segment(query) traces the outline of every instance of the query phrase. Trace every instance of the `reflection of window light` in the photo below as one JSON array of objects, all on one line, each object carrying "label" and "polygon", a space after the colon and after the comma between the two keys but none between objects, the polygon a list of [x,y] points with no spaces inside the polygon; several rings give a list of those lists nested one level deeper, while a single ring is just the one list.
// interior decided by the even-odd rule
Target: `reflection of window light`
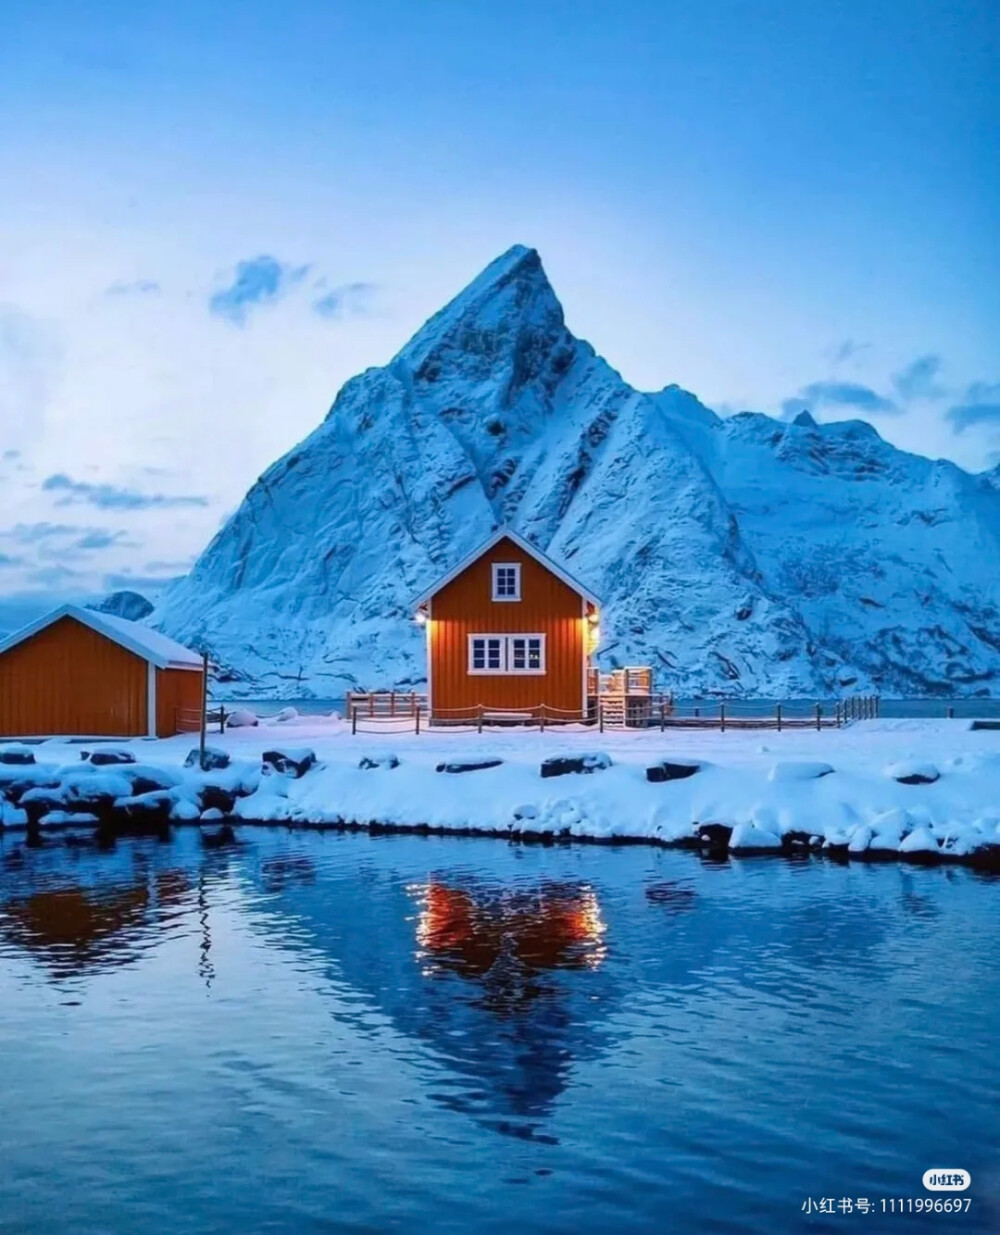
[{"label": "reflection of window light", "polygon": [[416,613],[415,618],[416,623],[421,626],[425,625],[427,621],[427,615],[422,609]]}]

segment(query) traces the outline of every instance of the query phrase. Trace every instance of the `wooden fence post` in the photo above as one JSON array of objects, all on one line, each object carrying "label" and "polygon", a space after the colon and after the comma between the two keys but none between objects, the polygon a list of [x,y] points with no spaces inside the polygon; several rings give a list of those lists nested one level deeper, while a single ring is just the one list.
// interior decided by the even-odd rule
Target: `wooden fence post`
[{"label": "wooden fence post", "polygon": [[723,701],[720,705],[720,732],[725,732],[725,704]]},{"label": "wooden fence post", "polygon": [[415,708],[414,712],[415,722],[415,734],[419,736],[420,730],[420,711],[419,706]]},{"label": "wooden fence post", "polygon": [[202,658],[203,674],[200,725],[199,760],[199,768],[204,772],[206,764],[206,741],[208,676],[209,660],[207,651],[203,651]]},{"label": "wooden fence post", "polygon": [[818,732],[821,728],[821,722],[822,708],[820,703],[816,703],[816,727]]},{"label": "wooden fence post", "polygon": [[781,704],[779,701],[776,705],[776,723],[777,731],[780,732],[782,728],[782,713]]},{"label": "wooden fence post", "polygon": [[357,729],[357,717],[358,709],[356,705],[354,705],[351,710],[352,726],[352,735],[356,735]]},{"label": "wooden fence post", "polygon": [[478,704],[477,729],[478,733],[482,734],[483,724],[483,704]]},{"label": "wooden fence post", "polygon": [[598,714],[599,732],[604,733],[604,708],[603,701],[598,701]]},{"label": "wooden fence post", "polygon": [[390,693],[390,717],[395,717],[395,703],[396,693],[394,689]]},{"label": "wooden fence post", "polygon": [[540,730],[543,734],[545,731],[545,704],[539,704]]},{"label": "wooden fence post", "polygon": [[954,707],[950,705],[947,709],[947,719],[954,719]]},{"label": "wooden fence post", "polygon": [[665,729],[666,707],[665,703],[661,699],[660,708],[660,727],[662,733]]}]

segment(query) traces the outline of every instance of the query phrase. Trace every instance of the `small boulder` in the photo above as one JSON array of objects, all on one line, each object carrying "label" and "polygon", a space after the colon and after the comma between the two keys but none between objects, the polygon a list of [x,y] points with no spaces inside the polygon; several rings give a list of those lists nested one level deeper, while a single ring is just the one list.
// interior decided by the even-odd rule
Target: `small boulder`
[{"label": "small boulder", "polygon": [[296,708],[289,706],[279,710],[271,719],[275,722],[280,723],[285,723],[298,719],[300,714]]},{"label": "small boulder", "polygon": [[899,783],[906,785],[919,785],[935,783],[940,777],[940,772],[934,764],[927,762],[919,762],[911,760],[905,760],[887,765],[885,769],[885,774]]},{"label": "small boulder", "polygon": [[612,764],[610,756],[602,752],[584,754],[577,756],[554,756],[543,761],[540,772],[543,778],[555,777],[570,774],[588,774],[609,768]]},{"label": "small boulder", "polygon": [[204,760],[202,765],[201,752],[197,747],[189,752],[184,761],[184,766],[190,768],[203,767],[203,770],[220,770],[228,767],[230,763],[230,755],[226,751],[211,747],[206,747],[204,753]]},{"label": "small boulder", "polygon": [[646,780],[652,783],[660,783],[669,781],[689,778],[701,770],[701,763],[686,763],[663,760],[646,768]]},{"label": "small boulder", "polygon": [[797,782],[822,778],[834,772],[834,768],[827,763],[807,761],[781,761],[774,764],[770,771],[768,779],[772,782],[779,783]]},{"label": "small boulder", "polygon": [[450,761],[437,764],[435,771],[455,774],[487,769],[501,765],[503,761],[498,758],[485,758],[485,759],[465,761]]},{"label": "small boulder", "polygon": [[132,751],[125,748],[110,747],[96,750],[89,754],[88,762],[95,766],[106,766],[126,764],[133,764],[137,762],[135,755]]},{"label": "small boulder", "polygon": [[733,830],[732,826],[720,823],[712,822],[698,825],[698,839],[700,843],[714,850],[727,850]]},{"label": "small boulder", "polygon": [[530,803],[516,807],[513,813],[515,820],[535,820],[538,816],[538,808]]},{"label": "small boulder", "polygon": [[216,809],[226,816],[232,812],[236,797],[233,791],[214,784],[205,784],[198,790],[198,798],[201,812]]},{"label": "small boulder", "polygon": [[34,751],[26,746],[13,744],[0,748],[0,764],[22,766],[36,763]]},{"label": "small boulder", "polygon": [[735,826],[732,831],[729,842],[729,851],[734,852],[775,852],[780,851],[782,847],[781,838],[775,833],[760,827],[753,823],[742,823]]},{"label": "small boulder", "polygon": [[270,768],[277,773],[289,775],[296,779],[301,777],[317,763],[316,756],[313,750],[306,748],[283,750],[274,749],[265,751],[262,756],[262,763],[265,769]]},{"label": "small boulder", "polygon": [[236,709],[226,715],[225,728],[255,727],[259,725],[259,719],[255,713],[248,709]]},{"label": "small boulder", "polygon": [[782,848],[788,852],[794,853],[817,849],[822,846],[822,840],[814,834],[807,831],[796,829],[790,829],[782,834],[781,838]]},{"label": "small boulder", "polygon": [[940,851],[937,840],[927,827],[919,827],[910,833],[900,842],[899,853],[914,855],[925,854],[936,854]]},{"label": "small boulder", "polygon": [[399,766],[399,758],[393,754],[381,756],[363,756],[358,765],[360,770],[371,770],[380,768],[393,769]]}]

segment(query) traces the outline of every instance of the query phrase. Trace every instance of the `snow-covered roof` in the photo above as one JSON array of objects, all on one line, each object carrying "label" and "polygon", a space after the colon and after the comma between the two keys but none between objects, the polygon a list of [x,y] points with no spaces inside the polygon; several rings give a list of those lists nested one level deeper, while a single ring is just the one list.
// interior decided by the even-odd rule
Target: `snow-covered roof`
[{"label": "snow-covered roof", "polygon": [[415,606],[421,606],[502,540],[508,539],[547,569],[575,592],[599,609],[601,602],[593,593],[530,542],[508,527],[501,527],[485,542],[464,558],[416,599]]},{"label": "snow-covered roof", "polygon": [[201,656],[165,635],[142,624],[116,616],[70,604],[66,604],[20,629],[0,643],[0,655],[65,617],[72,618],[159,668],[201,669],[202,664]]}]

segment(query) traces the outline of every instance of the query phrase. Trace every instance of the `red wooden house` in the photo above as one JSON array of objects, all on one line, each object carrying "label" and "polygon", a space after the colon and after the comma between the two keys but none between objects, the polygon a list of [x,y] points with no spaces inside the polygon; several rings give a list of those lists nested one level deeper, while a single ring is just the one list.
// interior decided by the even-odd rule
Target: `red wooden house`
[{"label": "red wooden house", "polygon": [[156,630],[119,617],[66,604],[0,642],[0,737],[69,735],[131,737],[136,736],[165,737],[184,730],[199,728],[204,689],[202,657]]},{"label": "red wooden house", "polygon": [[598,638],[599,598],[529,542],[505,527],[428,589],[417,601],[417,619],[425,624],[427,635],[428,708],[431,722],[470,721],[484,713],[488,719],[582,720],[588,716],[588,669]]}]

